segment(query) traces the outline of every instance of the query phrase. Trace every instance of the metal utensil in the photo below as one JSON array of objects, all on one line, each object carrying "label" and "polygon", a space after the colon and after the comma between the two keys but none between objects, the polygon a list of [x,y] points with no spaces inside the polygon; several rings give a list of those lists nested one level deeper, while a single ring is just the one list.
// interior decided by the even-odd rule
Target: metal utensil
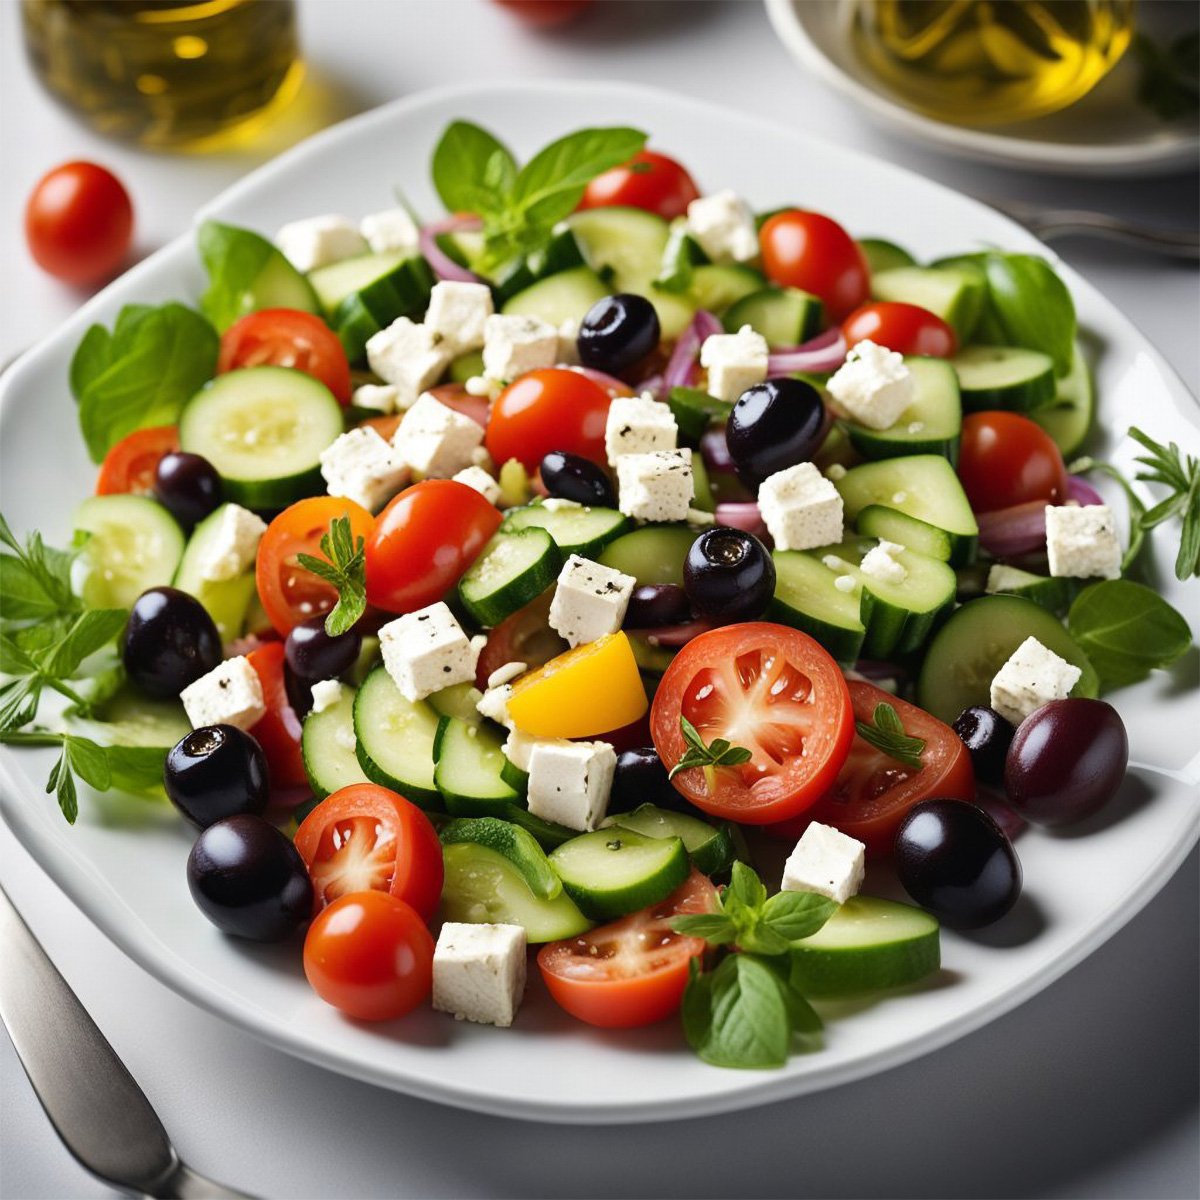
[{"label": "metal utensil", "polygon": [[1059,237],[1078,236],[1118,241],[1164,256],[1190,262],[1200,261],[1200,234],[1194,231],[1165,229],[1147,226],[1099,212],[1069,209],[1049,209],[1016,201],[990,199],[988,204],[1014,219],[1044,240],[1051,241]]},{"label": "metal utensil", "polygon": [[49,1119],[69,1151],[88,1171],[115,1187],[139,1196],[193,1200],[208,1196],[217,1200],[249,1200],[245,1195],[198,1175],[182,1162],[148,1100],[0,887],[0,1012],[22,1064]]}]

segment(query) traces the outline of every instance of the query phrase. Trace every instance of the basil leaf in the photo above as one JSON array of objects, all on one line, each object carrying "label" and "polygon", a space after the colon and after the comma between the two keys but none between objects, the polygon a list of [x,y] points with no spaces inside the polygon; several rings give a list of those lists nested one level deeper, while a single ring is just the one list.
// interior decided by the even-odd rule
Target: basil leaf
[{"label": "basil leaf", "polygon": [[652,285],[659,290],[674,293],[686,292],[692,285],[694,277],[694,266],[697,260],[697,247],[688,234],[685,221],[680,220],[671,224],[668,238],[663,250],[659,272]]},{"label": "basil leaf", "polygon": [[986,254],[983,266],[988,285],[990,312],[1004,338],[1004,343],[1042,351],[1054,360],[1056,373],[1060,378],[1068,373],[1071,366],[1076,328],[1075,308],[1069,290],[1047,262],[1036,255],[993,253]]},{"label": "basil leaf", "polygon": [[85,659],[113,640],[124,626],[128,615],[125,609],[91,609],[80,614],[50,655],[44,666],[44,672],[60,680],[71,677]]},{"label": "basil leaf", "polygon": [[703,974],[698,959],[692,958],[689,962],[689,977],[681,1004],[681,1021],[685,1039],[693,1050],[698,1052],[709,1036],[711,1027],[712,974]]},{"label": "basil leaf", "polygon": [[734,922],[730,917],[720,913],[710,914],[685,914],[675,917],[670,924],[673,931],[689,936],[701,938],[713,945],[727,944],[736,940],[737,930]]},{"label": "basil leaf", "polygon": [[456,120],[447,127],[434,150],[431,172],[435,189],[448,211],[474,213],[481,216],[502,209],[517,177],[516,161],[506,147],[489,132],[470,122]]},{"label": "basil leaf", "polygon": [[[587,184],[598,175],[629,160],[644,147],[647,134],[632,128],[583,128],[554,141],[537,153],[517,174],[514,190],[514,201],[528,212],[536,209],[539,222],[556,221],[570,214],[578,203]],[[557,205],[548,203],[556,197]]]},{"label": "basil leaf", "polygon": [[700,1058],[713,1065],[736,1068],[764,1069],[782,1066],[786,1061],[790,1042],[791,1024],[776,976],[758,960],[748,954],[734,954],[725,959],[711,976],[709,1018],[705,1035],[693,1045]]},{"label": "basil leaf", "polygon": [[740,947],[746,951],[768,956],[776,956],[787,955],[791,943],[760,920],[753,920],[744,929],[739,931],[737,940]]},{"label": "basil leaf", "polygon": [[145,792],[154,790],[162,786],[166,753],[165,749],[150,747],[111,746],[107,748],[107,758],[111,776],[111,786],[122,791],[135,792]]},{"label": "basil leaf", "polygon": [[[203,223],[197,233],[198,250],[209,277],[209,287],[201,297],[200,308],[217,330],[223,331],[241,317],[264,306],[254,292],[263,273],[269,269],[285,280],[292,280],[300,292],[308,288],[304,277],[272,242],[253,231],[210,220]],[[309,289],[309,308],[316,311],[316,299]],[[302,307],[298,302],[290,307]]]},{"label": "basil leaf", "polygon": [[758,876],[752,869],[742,862],[735,862],[732,867],[729,888],[730,895],[751,910],[755,910],[765,903],[767,895],[766,890]]},{"label": "basil leaf", "polygon": [[763,921],[772,930],[790,942],[802,939],[818,931],[839,907],[837,903],[815,892],[779,892],[767,901],[763,913]]},{"label": "basil leaf", "polygon": [[63,742],[70,767],[83,780],[98,791],[106,791],[112,786],[112,775],[106,749],[88,739],[72,735],[65,737]]},{"label": "basil leaf", "polygon": [[60,610],[55,598],[49,594],[42,583],[23,561],[11,555],[0,555],[0,608],[6,621],[36,620],[55,616]]}]

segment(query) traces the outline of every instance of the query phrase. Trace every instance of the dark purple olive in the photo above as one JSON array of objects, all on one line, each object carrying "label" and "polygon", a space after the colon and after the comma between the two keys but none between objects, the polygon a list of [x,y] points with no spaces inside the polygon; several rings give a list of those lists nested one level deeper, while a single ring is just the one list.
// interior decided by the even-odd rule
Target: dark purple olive
[{"label": "dark purple olive", "polygon": [[156,467],[153,490],[156,499],[173,514],[184,528],[190,529],[219,506],[222,501],[223,487],[220,475],[208,460],[197,454],[175,450],[163,456]]},{"label": "dark purple olive", "polygon": [[302,720],[308,714],[312,707],[312,691],[313,683],[297,676],[285,659],[283,672],[285,691],[289,705],[297,716]]},{"label": "dark purple olive", "polygon": [[325,632],[325,616],[318,616],[299,623],[288,633],[285,643],[285,661],[299,681],[311,684],[341,675],[353,665],[361,652],[362,636],[356,626],[343,634],[332,636]]},{"label": "dark purple olive", "polygon": [[688,808],[686,801],[668,780],[668,772],[653,745],[622,751],[617,758],[609,806],[609,812],[627,812],[648,803],[676,810]]},{"label": "dark purple olive", "polygon": [[825,422],[825,410],[820,394],[814,386],[802,380],[787,378],[768,379],[744,391],[733,407],[726,428],[726,441],[739,478],[748,486],[755,487],[776,472],[810,459],[820,444]]},{"label": "dark purple olive", "polygon": [[1128,739],[1123,721],[1112,706],[1100,700],[1082,698],[1053,701],[1038,709],[1019,726],[1008,751],[1003,778],[1010,803],[1029,823],[1053,827],[1071,824],[1094,814],[1113,798],[1123,781],[1128,763]]},{"label": "dark purple olive", "polygon": [[234,726],[220,724],[200,727],[189,732],[169,751],[165,761],[164,786],[169,797],[185,818],[202,829],[224,818],[240,814],[261,814],[267,806],[269,791],[268,767],[264,751],[253,736]]},{"label": "dark purple olive", "polygon": [[774,593],[776,572],[772,557],[763,544],[750,533],[727,527],[718,527],[706,531],[693,542],[686,557],[683,572],[685,589],[692,608],[696,614],[727,623],[757,619],[764,613]]},{"label": "dark purple olive", "polygon": [[577,349],[583,366],[617,375],[640,362],[657,347],[660,339],[660,323],[656,310],[649,300],[640,295],[620,293],[600,299],[590,308],[582,320],[577,338]]},{"label": "dark purple olive", "polygon": [[540,467],[541,479],[550,496],[590,506],[616,508],[617,498],[611,479],[600,466],[579,455],[564,451],[551,451],[543,457]]},{"label": "dark purple olive", "polygon": [[1000,783],[1003,778],[1006,756],[1015,731],[1011,723],[990,707],[978,705],[963,710],[953,723],[953,728],[970,753],[976,778],[987,783]]},{"label": "dark purple olive", "polygon": [[210,921],[225,933],[257,941],[279,941],[301,927],[311,917],[312,887],[303,859],[285,834],[258,815],[236,815],[219,820],[200,833],[187,860],[188,886],[197,905]]},{"label": "dark purple olive", "polygon": [[895,835],[894,862],[899,880],[913,900],[951,928],[976,929],[994,923],[1010,911],[1021,893],[1022,875],[1020,863],[1010,841],[991,816],[978,806],[962,800],[940,799],[921,802],[909,812]]},{"label": "dark purple olive", "polygon": [[672,584],[638,586],[632,591],[623,624],[626,629],[649,629],[688,623],[693,620],[693,614],[687,594],[683,588]]},{"label": "dark purple olive", "polygon": [[168,586],[146,590],[134,603],[122,639],[122,657],[127,677],[142,692],[155,698],[176,698],[183,689],[216,667],[223,658],[222,643],[213,619],[200,603],[188,593]]}]

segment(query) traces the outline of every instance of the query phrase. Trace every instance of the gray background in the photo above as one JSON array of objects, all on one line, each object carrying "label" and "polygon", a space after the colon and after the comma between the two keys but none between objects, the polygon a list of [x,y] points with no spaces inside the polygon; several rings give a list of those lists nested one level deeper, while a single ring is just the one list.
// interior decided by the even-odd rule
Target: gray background
[{"label": "gray background", "polygon": [[[945,1050],[860,1084],[738,1115],[669,1125],[593,1130],[547,1127],[461,1113],[357,1084],[273,1051],[176,997],[123,957],[73,908],[0,826],[0,879],[156,1106],[183,1155],[201,1170],[258,1194],[296,1197],[601,1195],[1194,1197],[1200,1190],[1197,1132],[1198,990],[1198,860],[1195,853],[1156,899],[1087,962],[1018,1010]],[[300,99],[253,150],[202,157],[151,156],[101,141],[74,124],[37,90],[22,59],[15,0],[0,6],[0,277],[3,281],[0,363],[55,327],[84,297],[39,274],[25,256],[19,217],[27,192],[41,172],[65,158],[92,156],[113,166],[131,186],[138,209],[138,249],[148,252],[188,227],[195,207],[316,125],[434,84],[531,77],[610,78],[657,84],[800,125],[978,195],[1091,207],[1177,225],[1196,221],[1196,179],[1106,181],[1046,179],[943,158],[879,132],[798,69],[775,40],[761,7],[752,0],[605,3],[573,28],[542,35],[526,32],[482,0],[301,0],[303,37],[313,69]],[[1147,332],[1195,393],[1200,385],[1197,273],[1097,243],[1067,242],[1057,249]],[[0,1195],[7,1198],[107,1195],[74,1165],[47,1125],[6,1039],[0,1037]]]}]

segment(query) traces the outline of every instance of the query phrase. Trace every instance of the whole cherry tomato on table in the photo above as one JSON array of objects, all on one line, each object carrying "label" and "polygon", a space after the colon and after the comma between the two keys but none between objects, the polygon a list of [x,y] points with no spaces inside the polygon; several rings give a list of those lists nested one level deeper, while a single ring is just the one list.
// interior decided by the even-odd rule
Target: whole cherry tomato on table
[{"label": "whole cherry tomato on table", "polygon": [[957,472],[972,508],[977,513],[992,512],[1030,501],[1042,500],[1051,505],[1062,504],[1066,498],[1067,474],[1060,450],[1049,434],[1029,418],[1006,411],[986,411],[964,416]]},{"label": "whole cherry tomato on table", "polygon": [[590,182],[578,207],[584,209],[603,207],[633,207],[654,213],[668,220],[684,215],[689,204],[699,196],[698,188],[685,168],[670,156],[649,150],[642,150],[627,163],[603,173]]},{"label": "whole cherry tomato on table", "polygon": [[167,454],[179,450],[178,428],[173,425],[138,429],[120,440],[107,452],[100,469],[95,490],[97,495],[128,493],[148,495],[152,492],[158,463]]},{"label": "whole cherry tomato on table", "polygon": [[217,369],[218,373],[249,367],[270,365],[295,369],[323,383],[343,407],[350,403],[352,387],[349,363],[339,338],[318,316],[298,310],[277,308],[257,311],[241,318],[222,334]]},{"label": "whole cherry tomato on table", "polygon": [[830,320],[839,322],[869,298],[869,269],[860,248],[841,225],[820,213],[798,210],[786,210],[769,217],[758,232],[766,275],[777,284],[799,288],[820,297]]},{"label": "whole cherry tomato on table", "polygon": [[876,302],[859,307],[842,322],[842,329],[848,348],[866,339],[902,354],[948,358],[953,357],[957,349],[957,340],[953,329],[937,315],[917,305],[898,302]]},{"label": "whole cherry tomato on table", "polygon": [[592,0],[494,0],[499,6],[509,10],[523,22],[534,27],[550,27],[563,24],[573,19],[592,4]]}]

